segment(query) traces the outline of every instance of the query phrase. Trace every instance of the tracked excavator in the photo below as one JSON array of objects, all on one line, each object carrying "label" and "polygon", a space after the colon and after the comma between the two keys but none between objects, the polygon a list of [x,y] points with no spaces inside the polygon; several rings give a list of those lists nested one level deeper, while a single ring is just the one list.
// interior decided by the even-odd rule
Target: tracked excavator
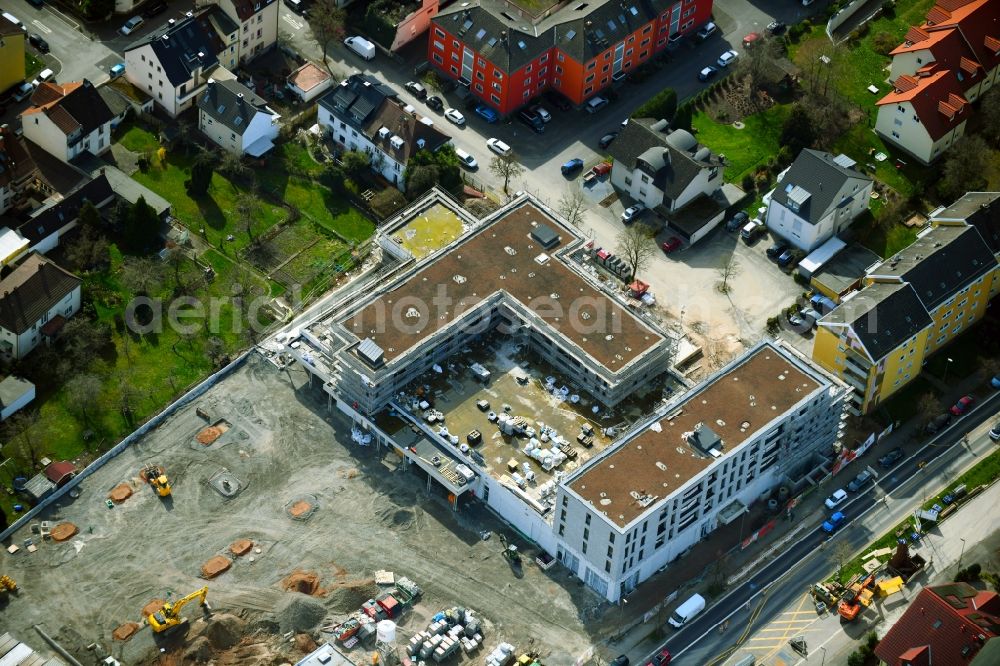
[{"label": "tracked excavator", "polygon": [[151,614],[146,618],[155,633],[161,633],[181,624],[185,621],[180,615],[181,609],[191,601],[198,599],[204,616],[210,615],[211,609],[207,602],[208,587],[205,586],[174,602],[167,601],[160,610]]}]

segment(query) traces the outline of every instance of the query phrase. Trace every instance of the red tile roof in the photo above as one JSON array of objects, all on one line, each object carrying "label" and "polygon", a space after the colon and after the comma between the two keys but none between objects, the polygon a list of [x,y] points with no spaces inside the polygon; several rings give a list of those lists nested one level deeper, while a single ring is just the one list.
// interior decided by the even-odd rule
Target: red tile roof
[{"label": "red tile roof", "polygon": [[876,647],[875,654],[890,666],[963,666],[969,664],[985,642],[995,637],[1000,629],[1000,600],[995,592],[981,592],[966,583],[951,583],[924,588],[901,617]]},{"label": "red tile roof", "polygon": [[912,105],[916,114],[932,139],[937,140],[966,120],[969,115],[969,104],[962,95],[962,90],[953,71],[939,71],[931,75],[918,78],[902,74],[894,83],[894,90],[876,103],[880,106],[907,102]]}]

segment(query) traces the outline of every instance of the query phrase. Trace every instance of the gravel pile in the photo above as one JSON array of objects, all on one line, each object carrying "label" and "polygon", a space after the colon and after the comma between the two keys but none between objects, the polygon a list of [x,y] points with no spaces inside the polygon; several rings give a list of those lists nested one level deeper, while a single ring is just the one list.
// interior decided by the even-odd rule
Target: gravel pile
[{"label": "gravel pile", "polygon": [[301,632],[311,630],[323,620],[327,613],[326,607],[319,601],[312,598],[295,595],[276,611],[275,616],[282,634],[290,631]]}]

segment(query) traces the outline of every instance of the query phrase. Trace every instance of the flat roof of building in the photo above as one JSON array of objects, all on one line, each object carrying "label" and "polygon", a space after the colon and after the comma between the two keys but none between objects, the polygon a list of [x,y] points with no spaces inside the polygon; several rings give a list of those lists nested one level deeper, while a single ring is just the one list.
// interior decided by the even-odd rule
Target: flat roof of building
[{"label": "flat roof of building", "polygon": [[823,266],[812,276],[811,281],[819,285],[828,292],[841,296],[860,280],[866,273],[867,269],[879,263],[882,259],[876,254],[858,243],[853,243],[838,253]]},{"label": "flat roof of building", "polygon": [[530,235],[536,225],[544,224],[557,230],[563,239],[578,240],[570,231],[530,202],[524,202],[432,258],[424,265],[343,321],[344,326],[360,340],[370,339],[382,349],[386,363],[390,362],[433,335],[500,290],[529,308],[551,328],[612,372],[617,372],[663,339],[662,335],[643,323],[554,255],[555,251],[569,243],[561,241],[547,251]]},{"label": "flat roof of building", "polygon": [[682,436],[703,424],[721,439],[720,452],[727,454],[738,448],[751,435],[785,412],[820,386],[817,381],[800,370],[774,346],[765,345],[691,393],[654,424],[591,463],[586,470],[570,482],[569,487],[585,501],[592,504],[619,527],[624,527],[652,506],[675,492],[696,475],[714,463],[715,458],[692,447]]}]

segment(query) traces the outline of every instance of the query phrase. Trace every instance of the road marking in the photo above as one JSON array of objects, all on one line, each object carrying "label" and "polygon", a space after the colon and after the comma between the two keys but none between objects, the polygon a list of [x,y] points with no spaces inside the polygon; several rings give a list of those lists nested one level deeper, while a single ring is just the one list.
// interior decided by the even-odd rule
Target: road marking
[{"label": "road marking", "polygon": [[46,10],[61,20],[75,30],[80,30],[80,25],[52,6],[53,5],[46,4]]},{"label": "road marking", "polygon": [[32,20],[32,24],[34,25],[45,34],[51,34],[52,30],[46,26],[36,19],[37,20]]},{"label": "road marking", "polygon": [[281,18],[296,30],[301,30],[304,25],[296,21],[286,14],[283,14]]}]

